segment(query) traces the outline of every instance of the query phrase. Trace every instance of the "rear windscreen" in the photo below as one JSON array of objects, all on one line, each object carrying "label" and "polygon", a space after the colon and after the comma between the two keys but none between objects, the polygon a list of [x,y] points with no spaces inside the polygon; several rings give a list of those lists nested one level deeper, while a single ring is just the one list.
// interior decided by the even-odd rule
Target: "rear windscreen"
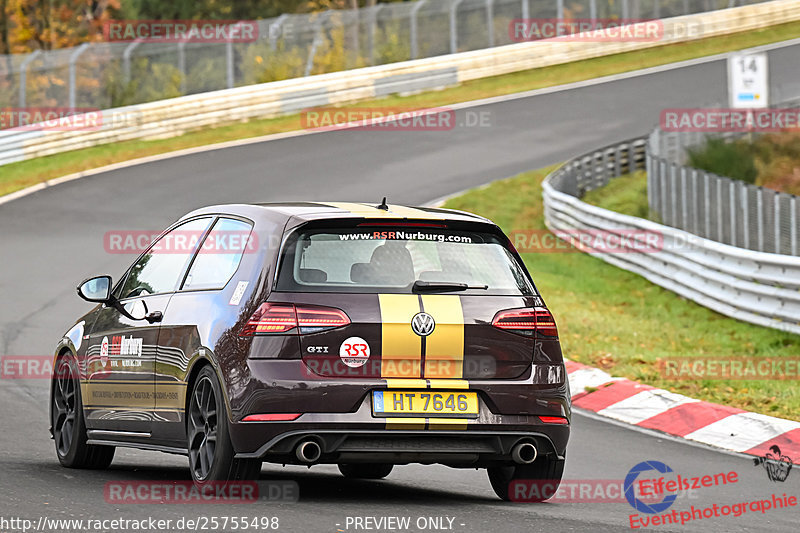
[{"label": "rear windscreen", "polygon": [[515,259],[497,237],[487,233],[468,232],[440,229],[406,227],[390,228],[359,228],[310,230],[294,234],[287,242],[278,274],[277,290],[288,291],[331,292],[411,292],[414,282],[418,280],[433,283],[460,283],[483,288],[468,289],[467,293],[499,295],[533,295],[533,287]]}]

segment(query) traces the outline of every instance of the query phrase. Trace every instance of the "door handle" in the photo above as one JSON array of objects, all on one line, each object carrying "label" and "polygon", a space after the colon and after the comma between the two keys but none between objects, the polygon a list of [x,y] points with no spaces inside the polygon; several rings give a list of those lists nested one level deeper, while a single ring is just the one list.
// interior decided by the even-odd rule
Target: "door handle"
[{"label": "door handle", "polygon": [[160,311],[153,311],[146,315],[145,318],[149,323],[161,322],[163,318],[163,313]]}]

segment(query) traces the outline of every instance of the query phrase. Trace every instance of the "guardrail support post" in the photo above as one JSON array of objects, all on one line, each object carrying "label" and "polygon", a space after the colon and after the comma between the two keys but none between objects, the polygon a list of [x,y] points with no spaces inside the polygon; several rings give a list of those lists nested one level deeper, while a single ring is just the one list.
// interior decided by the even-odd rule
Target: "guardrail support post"
[{"label": "guardrail support post", "polygon": [[181,75],[180,88],[182,94],[186,94],[187,91],[186,86],[186,79],[185,50],[186,41],[181,41],[177,43],[178,59],[178,69]]},{"label": "guardrail support post", "polygon": [[[527,19],[530,17],[529,4],[529,0],[521,0],[521,15],[523,19]],[[596,0],[592,0],[593,2]]]},{"label": "guardrail support post", "polygon": [[458,49],[458,26],[457,15],[458,7],[462,2],[464,0],[454,0],[450,7],[449,19],[450,39],[450,53],[457,53]]},{"label": "guardrail support post", "polygon": [[594,22],[597,18],[597,0],[590,0],[590,17]]},{"label": "guardrail support post", "polygon": [[[234,65],[233,40],[229,38],[226,43],[226,68],[227,88],[230,89],[234,87]],[[238,26],[242,23],[237,23],[234,27]]]},{"label": "guardrail support post", "polygon": [[411,59],[417,59],[419,54],[418,45],[418,20],[417,16],[418,12],[425,4],[427,0],[418,0],[411,9],[410,14],[410,51]]},{"label": "guardrail support post", "polygon": [[654,6],[653,4],[654,14],[654,18],[658,19],[659,17],[660,19],[660,0],[654,0]]},{"label": "guardrail support post", "polygon": [[699,196],[697,193],[697,177],[698,173],[697,169],[692,169],[691,177],[692,189],[692,209],[691,222],[692,232],[699,235]]},{"label": "guardrail support post", "polygon": [[27,87],[27,74],[29,66],[38,56],[42,54],[41,50],[36,50],[28,55],[20,64],[19,107],[22,108],[26,107]]},{"label": "guardrail support post", "polygon": [[557,10],[557,19],[562,20],[564,16],[564,0],[557,0],[557,6],[556,4]]},{"label": "guardrail support post", "polygon": [[77,97],[76,63],[79,57],[90,47],[90,43],[83,43],[76,49],[72,53],[69,58],[69,108],[76,108]]},{"label": "guardrail support post", "polygon": [[622,0],[622,19],[629,19],[630,17],[630,0]]}]

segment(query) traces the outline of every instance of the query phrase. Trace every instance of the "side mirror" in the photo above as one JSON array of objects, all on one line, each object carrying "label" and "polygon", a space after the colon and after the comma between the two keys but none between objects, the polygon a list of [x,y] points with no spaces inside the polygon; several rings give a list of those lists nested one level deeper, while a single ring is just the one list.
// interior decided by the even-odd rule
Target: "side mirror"
[{"label": "side mirror", "polygon": [[85,300],[96,303],[107,303],[111,300],[112,280],[110,276],[98,276],[86,280],[80,284],[77,288],[78,295]]}]

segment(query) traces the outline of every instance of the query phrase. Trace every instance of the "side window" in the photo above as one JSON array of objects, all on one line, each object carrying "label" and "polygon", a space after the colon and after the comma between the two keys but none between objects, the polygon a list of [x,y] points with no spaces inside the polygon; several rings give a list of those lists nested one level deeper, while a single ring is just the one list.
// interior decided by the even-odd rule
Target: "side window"
[{"label": "side window", "polygon": [[223,289],[238,268],[245,251],[252,252],[257,248],[254,241],[251,237],[252,225],[242,221],[232,219],[220,218],[209,233],[202,245],[190,269],[182,290]]},{"label": "side window", "polygon": [[200,240],[211,222],[212,218],[208,217],[190,221],[175,228],[161,237],[131,268],[119,294],[121,299],[151,294],[170,292],[176,289],[180,277]]}]

